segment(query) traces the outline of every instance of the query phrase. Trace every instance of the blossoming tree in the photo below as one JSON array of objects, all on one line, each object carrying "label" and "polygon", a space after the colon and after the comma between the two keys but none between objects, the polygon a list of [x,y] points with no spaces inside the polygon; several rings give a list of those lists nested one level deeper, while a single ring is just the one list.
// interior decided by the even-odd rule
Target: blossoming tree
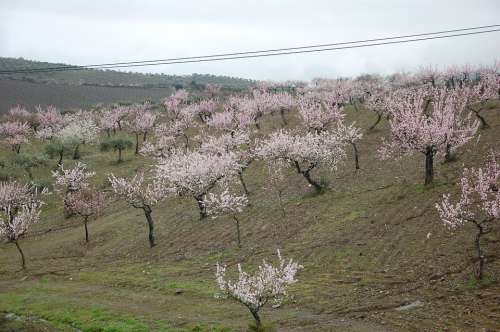
[{"label": "blossoming tree", "polygon": [[200,210],[200,219],[207,218],[207,213],[204,201],[206,195],[218,184],[222,182],[228,182],[236,176],[241,167],[238,161],[236,154],[230,152],[218,155],[214,154],[205,153],[198,151],[189,151],[185,152],[177,151],[167,158],[160,159],[157,168],[157,175],[158,181],[162,182],[166,188],[172,188],[177,195],[184,196],[192,196],[196,201]]},{"label": "blossoming tree", "polygon": [[387,159],[395,155],[403,155],[418,152],[425,154],[425,185],[432,183],[434,176],[434,158],[436,154],[445,155],[447,150],[453,151],[462,146],[474,137],[479,125],[477,121],[472,121],[470,117],[463,114],[466,105],[463,95],[448,92],[438,88],[430,90],[424,88],[408,90],[405,94],[398,95],[398,99],[391,102],[391,118],[389,122],[391,127],[391,142],[384,142],[379,151],[382,159]]},{"label": "blossoming tree", "polygon": [[0,236],[6,238],[9,243],[14,243],[21,257],[23,270],[25,267],[25,256],[19,244],[19,239],[23,237],[31,225],[35,223],[39,220],[40,213],[40,209],[43,203],[40,199],[39,192],[32,187],[15,182],[0,182]]},{"label": "blossoming tree", "polygon": [[88,223],[90,217],[97,217],[102,211],[106,205],[106,197],[105,193],[89,186],[80,190],[69,194],[65,202],[68,209],[71,213],[76,214],[82,217],[85,231],[85,240],[87,244],[89,242]]},{"label": "blossoming tree", "polygon": [[116,177],[113,174],[108,178],[116,195],[126,201],[132,207],[143,210],[148,225],[149,233],[148,238],[151,249],[155,245],[154,222],[152,215],[152,209],[154,206],[165,198],[169,191],[165,187],[161,186],[159,182],[155,181],[151,183],[146,182],[144,175],[144,173],[140,172],[130,179],[126,178]]},{"label": "blossoming tree", "polygon": [[466,168],[460,181],[461,195],[459,199],[456,203],[452,203],[450,194],[445,194],[441,203],[435,204],[442,221],[448,228],[455,229],[461,227],[468,223],[472,223],[477,230],[475,238],[475,246],[479,262],[479,266],[477,274],[479,279],[483,279],[484,267],[486,260],[481,245],[481,237],[491,231],[491,223],[500,221],[500,156],[491,153],[490,157],[485,167],[479,168]]},{"label": "blossoming tree", "polygon": [[224,215],[231,214],[236,224],[237,240],[238,247],[241,247],[241,243],[240,222],[236,215],[242,212],[244,208],[248,205],[248,199],[246,195],[238,195],[230,193],[226,187],[220,194],[209,193],[203,202],[206,209],[207,215],[217,218],[219,216]]},{"label": "blossoming tree", "polygon": [[218,285],[224,296],[236,301],[247,307],[255,321],[257,330],[262,329],[262,322],[259,313],[262,308],[271,301],[278,304],[288,297],[287,287],[297,281],[295,278],[296,273],[304,267],[291,259],[287,261],[283,258],[278,249],[278,266],[267,263],[264,259],[263,263],[253,275],[244,272],[240,264],[238,264],[239,277],[237,281],[228,280],[226,276],[226,266],[217,264],[216,269],[216,280]]},{"label": "blossoming tree", "polygon": [[256,155],[277,167],[282,167],[286,166],[295,168],[297,173],[301,174],[316,191],[321,191],[324,187],[311,177],[311,171],[321,165],[325,165],[331,170],[335,170],[340,162],[345,158],[345,143],[337,133],[328,132],[299,134],[293,134],[285,130],[281,130],[271,134],[268,139],[263,141],[256,149]]}]

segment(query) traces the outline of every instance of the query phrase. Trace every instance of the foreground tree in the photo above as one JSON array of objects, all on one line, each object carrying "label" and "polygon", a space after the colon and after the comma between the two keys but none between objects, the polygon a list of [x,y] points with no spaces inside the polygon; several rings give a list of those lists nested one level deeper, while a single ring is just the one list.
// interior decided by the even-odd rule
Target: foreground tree
[{"label": "foreground tree", "polygon": [[248,206],[248,199],[246,195],[239,195],[231,194],[226,188],[222,193],[218,194],[209,193],[204,200],[204,204],[208,215],[214,218],[223,215],[231,214],[236,224],[237,239],[237,243],[238,247],[241,247],[241,243],[240,222],[238,218],[237,219],[237,214],[243,211],[244,207]]},{"label": "foreground tree", "polygon": [[287,261],[283,258],[278,249],[278,265],[274,266],[268,263],[264,259],[262,267],[260,265],[254,275],[250,275],[242,270],[241,264],[238,264],[238,268],[239,276],[237,281],[231,281],[226,278],[226,266],[217,264],[216,269],[216,280],[218,285],[224,296],[232,299],[247,307],[255,321],[256,328],[257,332],[262,330],[262,322],[258,312],[267,304],[272,300],[275,304],[279,304],[288,297],[287,287],[296,282],[295,275],[303,267],[291,259]]},{"label": "foreground tree", "polygon": [[491,231],[490,224],[495,221],[500,221],[500,171],[499,156],[492,153],[485,167],[481,168],[477,168],[464,169],[463,175],[460,182],[461,190],[461,195],[459,200],[455,203],[450,202],[450,194],[444,195],[441,203],[435,204],[442,221],[450,229],[455,229],[471,222],[477,230],[475,238],[475,246],[479,262],[479,266],[477,272],[478,279],[482,279],[484,274],[484,267],[486,260],[481,245],[481,237]]},{"label": "foreground tree", "polygon": [[193,151],[182,152],[178,151],[168,157],[160,160],[157,169],[157,175],[158,181],[162,182],[166,188],[171,188],[179,196],[192,196],[196,201],[200,210],[200,219],[207,218],[207,213],[204,201],[205,196],[218,184],[222,182],[226,183],[236,177],[241,167],[236,154],[230,152],[218,155]]},{"label": "foreground tree", "polygon": [[14,243],[21,257],[22,264],[22,268],[25,269],[25,256],[19,244],[19,240],[26,233],[30,226],[39,220],[40,210],[43,203],[40,199],[39,194],[37,190],[27,185],[23,185],[16,182],[2,182],[0,185],[0,236],[6,238],[9,243]]},{"label": "foreground tree", "polygon": [[69,194],[66,200],[66,205],[71,213],[79,215],[83,217],[83,221],[85,232],[85,240],[87,244],[89,242],[88,223],[90,217],[97,217],[102,211],[106,205],[106,194],[94,188],[88,187],[75,192]]},{"label": "foreground tree", "polygon": [[123,199],[131,206],[138,209],[142,209],[146,218],[148,224],[149,234],[148,236],[151,249],[155,245],[154,224],[152,216],[152,208],[154,206],[165,198],[169,191],[162,187],[158,182],[154,182],[151,184],[145,182],[144,173],[138,173],[132,179],[116,177],[112,174],[109,178],[114,194]]},{"label": "foreground tree", "polygon": [[313,133],[309,132],[304,135],[295,134],[282,130],[270,134],[269,138],[261,143],[256,150],[256,154],[261,158],[279,168],[287,166],[292,167],[305,178],[308,183],[313,186],[316,191],[320,191],[325,188],[318,182],[311,177],[311,171],[321,165],[327,166],[331,170],[335,170],[340,162],[345,158],[345,143],[339,135],[334,133],[329,132]]},{"label": "foreground tree", "polygon": [[399,95],[397,100],[392,101],[390,112],[392,117],[389,122],[391,127],[391,142],[384,142],[379,152],[382,159],[388,159],[392,157],[411,154],[418,152],[425,154],[425,185],[432,184],[434,176],[434,159],[436,154],[445,155],[447,151],[453,151],[462,146],[473,138],[479,126],[478,121],[472,121],[470,116],[464,115],[464,111],[467,104],[467,100],[465,95],[455,92],[448,93],[448,91],[437,89],[430,90],[424,89],[409,90],[404,94]]}]

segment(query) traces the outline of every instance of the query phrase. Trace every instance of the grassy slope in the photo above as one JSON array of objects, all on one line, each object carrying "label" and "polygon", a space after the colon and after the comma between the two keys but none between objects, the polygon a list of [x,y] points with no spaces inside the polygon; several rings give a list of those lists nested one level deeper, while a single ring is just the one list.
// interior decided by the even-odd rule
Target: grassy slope
[{"label": "grassy slope", "polygon": [[[214,264],[223,261],[233,267],[238,262],[253,268],[280,247],[285,256],[292,256],[305,266],[292,290],[293,299],[279,308],[263,309],[263,320],[276,323],[282,331],[417,331],[498,329],[500,318],[498,307],[500,288],[497,282],[500,269],[498,254],[500,234],[498,226],[483,242],[490,259],[487,265],[488,279],[484,285],[478,285],[472,280],[473,228],[468,226],[452,234],[440,224],[434,206],[444,192],[456,191],[462,165],[472,166],[481,164],[492,147],[498,148],[500,137],[500,112],[498,108],[484,112],[492,127],[482,132],[479,143],[472,142],[462,150],[457,163],[436,166],[436,184],[428,189],[423,187],[423,156],[387,162],[376,160],[376,150],[381,138],[388,134],[386,122],[378,130],[366,134],[360,144],[362,170],[355,175],[351,159],[335,174],[320,172],[313,174],[330,180],[331,189],[319,197],[310,194],[304,180],[293,172],[289,174],[285,195],[286,217],[282,216],[273,192],[266,190],[266,170],[262,163],[254,163],[245,174],[251,193],[252,207],[241,216],[243,249],[236,249],[233,222],[228,218],[199,222],[196,206],[192,199],[170,199],[155,210],[158,246],[148,249],[145,222],[141,213],[118,202],[113,204],[102,217],[90,223],[91,244],[83,245],[83,228],[77,219],[64,220],[55,194],[50,200],[42,220],[22,243],[29,261],[27,272],[20,272],[17,253],[12,245],[0,245],[0,310],[26,316],[34,315],[47,319],[58,329],[72,325],[86,331],[163,331],[244,330],[250,318],[246,309],[237,304],[215,298]],[[83,160],[99,172],[95,182],[102,184],[109,172],[125,175],[132,174],[136,168],[151,163],[127,151],[127,161],[117,167],[114,154],[100,154],[94,146],[83,148]],[[347,117],[366,129],[374,118],[370,112],[349,110]],[[396,312],[395,307],[417,300],[424,302],[424,307]],[[268,118],[263,129],[267,131],[279,124],[278,119]],[[36,177],[48,179],[49,169],[35,171]],[[40,146],[34,145],[28,149],[39,150]]]}]

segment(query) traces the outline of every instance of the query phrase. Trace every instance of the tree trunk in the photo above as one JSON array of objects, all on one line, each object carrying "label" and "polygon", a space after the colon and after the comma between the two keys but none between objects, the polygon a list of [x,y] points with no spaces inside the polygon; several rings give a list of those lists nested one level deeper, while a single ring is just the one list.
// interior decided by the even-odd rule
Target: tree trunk
[{"label": "tree trunk", "polygon": [[478,229],[478,233],[476,235],[475,240],[475,244],[476,250],[479,260],[479,267],[477,273],[477,279],[482,280],[484,272],[485,258],[483,254],[482,249],[480,245],[481,235],[485,234],[484,229],[482,225],[478,223],[474,223]]},{"label": "tree trunk", "polygon": [[260,318],[257,311],[250,309],[250,311],[255,321],[256,326],[257,330],[257,331],[261,331],[262,327],[261,319]]},{"label": "tree trunk", "polygon": [[73,159],[76,160],[80,159],[81,155],[80,157],[79,146],[81,144],[77,144],[74,151],[73,155]]},{"label": "tree trunk", "polygon": [[476,111],[474,111],[474,112],[476,116],[480,121],[481,125],[481,128],[484,129],[489,128],[489,125],[484,118],[480,113],[480,110]]},{"label": "tree trunk", "polygon": [[355,163],[355,169],[358,170],[360,169],[359,162],[359,156],[357,146],[355,142],[351,142],[352,147],[353,147]]},{"label": "tree trunk", "polygon": [[239,221],[235,215],[233,215],[233,219],[234,219],[236,223],[237,239],[237,244],[240,249],[241,247],[241,243],[240,230],[240,226]]},{"label": "tree trunk", "polygon": [[200,212],[200,220],[205,219],[207,216],[206,208],[203,201],[203,195],[199,195],[194,197],[197,202]]},{"label": "tree trunk", "polygon": [[21,248],[18,243],[18,240],[15,240],[14,242],[21,256],[22,262],[22,268],[24,271],[25,267],[25,257],[23,252]]},{"label": "tree trunk", "polygon": [[320,192],[322,190],[322,186],[311,178],[310,173],[310,172],[312,169],[312,167],[311,167],[304,171],[302,170],[301,169],[299,164],[296,160],[294,163],[296,167],[297,172],[300,174],[302,174],[309,184],[313,186],[317,192]]},{"label": "tree trunk", "polygon": [[185,150],[187,151],[189,147],[189,137],[184,133],[183,132],[183,136],[185,140]]},{"label": "tree trunk", "polygon": [[425,185],[430,185],[433,181],[434,175],[433,162],[434,152],[432,147],[428,147],[426,148],[425,159]]},{"label": "tree trunk", "polygon": [[282,196],[282,192],[281,190],[277,190],[277,195],[280,208],[281,208],[283,217],[287,216],[286,215],[286,212],[284,206],[283,207]]},{"label": "tree trunk", "polygon": [[109,127],[107,130],[106,128],[107,137],[110,138],[111,136]]},{"label": "tree trunk", "polygon": [[136,139],[135,150],[135,154],[138,155],[139,153],[139,133],[136,132],[135,135]]},{"label": "tree trunk", "polygon": [[369,131],[370,130],[376,129],[375,128],[381,120],[382,116],[381,114],[377,113],[377,119],[373,125],[369,127]]},{"label": "tree trunk", "polygon": [[248,190],[245,182],[243,176],[243,170],[239,170],[238,173],[239,179],[242,186],[246,195],[248,196],[249,195],[249,191]]},{"label": "tree trunk", "polygon": [[143,141],[144,143],[147,139],[147,134],[146,130],[143,134]]},{"label": "tree trunk", "polygon": [[60,151],[59,154],[59,159],[57,165],[60,166],[62,165],[63,159],[64,151]]},{"label": "tree trunk", "polygon": [[154,247],[156,244],[155,245],[154,228],[154,223],[151,213],[152,215],[152,212],[150,208],[143,208],[148,225],[149,235],[148,235],[150,246],[150,248]]},{"label": "tree trunk", "polygon": [[87,244],[89,241],[89,236],[87,222],[88,224],[88,218],[86,215],[84,218],[85,237],[85,240]]},{"label": "tree trunk", "polygon": [[285,115],[285,110],[282,108],[280,108],[280,115],[282,122],[282,123],[284,127],[287,126],[288,123],[287,122]]},{"label": "tree trunk", "polygon": [[451,151],[451,146],[448,142],[446,145],[445,158],[444,162],[452,162],[453,160],[453,155]]},{"label": "tree trunk", "polygon": [[16,153],[19,154],[20,153],[21,145],[17,145],[16,149]]},{"label": "tree trunk", "polygon": [[118,161],[116,162],[121,163],[123,161],[122,156],[122,149],[118,149]]}]

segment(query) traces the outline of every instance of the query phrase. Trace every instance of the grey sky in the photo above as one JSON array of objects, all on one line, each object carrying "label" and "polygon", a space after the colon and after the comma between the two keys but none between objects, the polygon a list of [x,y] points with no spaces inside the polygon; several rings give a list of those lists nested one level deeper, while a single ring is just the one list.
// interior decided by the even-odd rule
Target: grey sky
[{"label": "grey sky", "polygon": [[[86,64],[190,56],[223,52],[285,47],[380,37],[500,23],[500,0],[420,0],[416,1],[390,0],[329,1],[325,0],[251,1],[223,0],[212,1],[176,0],[44,0],[0,0],[0,56],[19,57],[36,60],[77,64]],[[421,65],[471,64],[492,63],[495,58],[500,58],[500,32],[490,34],[400,45],[302,55],[198,64],[187,64],[141,68],[136,70],[174,74],[209,73],[259,79],[310,79],[316,77],[348,76],[363,73],[388,73],[400,70],[412,70]]]}]

